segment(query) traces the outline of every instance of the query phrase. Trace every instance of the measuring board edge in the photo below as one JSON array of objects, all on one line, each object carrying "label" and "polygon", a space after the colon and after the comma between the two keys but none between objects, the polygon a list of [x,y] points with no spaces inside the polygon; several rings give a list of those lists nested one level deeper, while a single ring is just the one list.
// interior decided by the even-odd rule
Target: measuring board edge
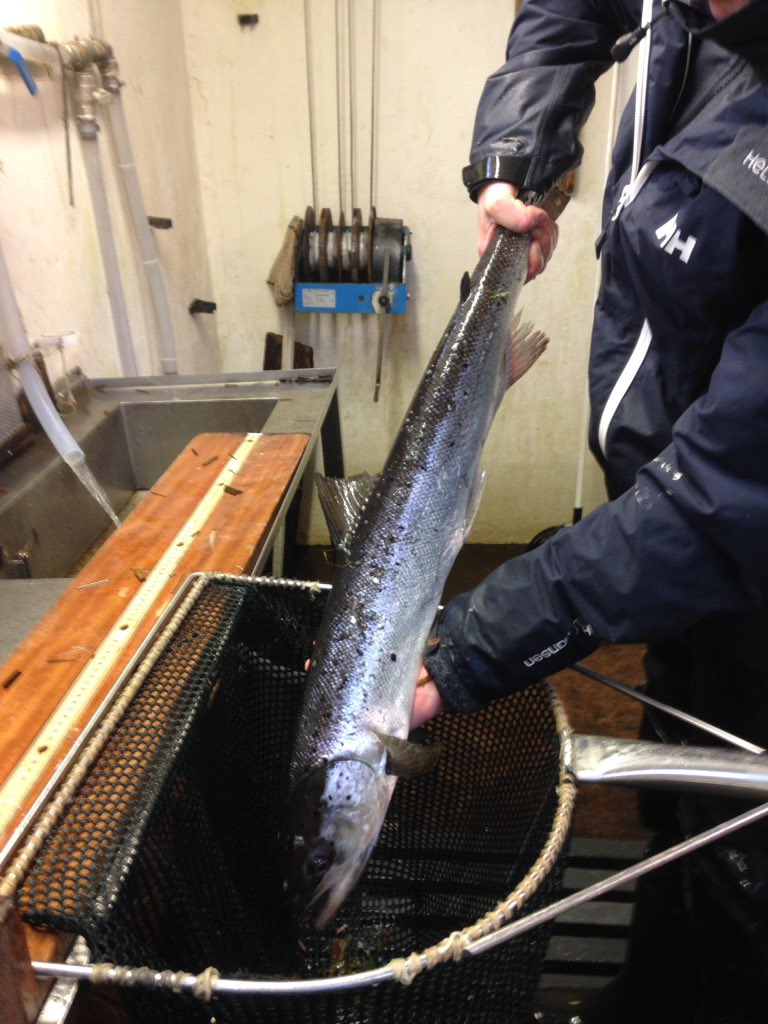
[{"label": "measuring board edge", "polygon": [[23,804],[56,757],[67,736],[148,613],[196,537],[221,500],[227,486],[235,479],[262,434],[248,433],[213,482],[188,519],[167,547],[136,593],[97,648],[87,665],[73,682],[40,731],[0,788],[0,838],[4,835],[9,826],[21,810]]}]

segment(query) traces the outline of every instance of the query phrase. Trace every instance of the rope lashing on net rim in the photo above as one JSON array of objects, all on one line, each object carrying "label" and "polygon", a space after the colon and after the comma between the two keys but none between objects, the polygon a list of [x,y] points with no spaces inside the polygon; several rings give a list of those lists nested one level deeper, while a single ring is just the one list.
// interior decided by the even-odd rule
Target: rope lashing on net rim
[{"label": "rope lashing on net rim", "polygon": [[[325,978],[297,981],[250,982],[252,994],[256,994],[260,985],[274,993],[282,990],[296,992],[329,988],[360,987],[365,983],[394,980],[408,987],[419,974],[450,961],[458,962],[468,955],[470,945],[499,930],[514,918],[535,893],[556,862],[569,832],[576,799],[576,783],[565,758],[558,790],[558,805],[548,839],[528,873],[515,890],[471,926],[452,933],[437,944],[403,958],[395,958],[380,969],[338,978]],[[250,984],[244,978],[230,984],[215,968],[208,968],[199,975],[186,972],[159,971],[148,967],[117,967],[111,964],[87,965],[80,968],[34,962],[33,969],[40,974],[55,974],[58,966],[61,975],[86,978],[93,983],[133,986],[137,985],[180,992],[184,991],[206,1001],[229,986],[244,986]],[[558,698],[553,696],[555,711],[558,717]]]}]

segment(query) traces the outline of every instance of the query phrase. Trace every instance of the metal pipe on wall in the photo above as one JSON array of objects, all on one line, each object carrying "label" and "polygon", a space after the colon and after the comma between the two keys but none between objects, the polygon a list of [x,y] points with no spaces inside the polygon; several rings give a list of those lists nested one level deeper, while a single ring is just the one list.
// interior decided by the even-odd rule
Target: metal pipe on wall
[{"label": "metal pipe on wall", "polygon": [[90,69],[75,72],[75,85],[77,108],[76,117],[82,145],[83,160],[90,191],[106,286],[121,365],[122,375],[127,376],[138,376],[138,369],[117,253],[98,146],[98,126],[95,114],[95,93],[101,82],[96,73]]},{"label": "metal pipe on wall", "polygon": [[304,0],[305,63],[307,94],[311,183],[313,203],[313,209],[319,209],[317,190],[317,174],[316,139],[313,106],[314,94],[312,71],[312,39],[310,23],[309,0]]},{"label": "metal pipe on wall", "polygon": [[104,86],[112,97],[108,105],[109,119],[119,167],[140,250],[142,264],[149,289],[158,332],[158,352],[163,374],[178,373],[175,336],[167,293],[154,237],[148,221],[131,147],[121,96],[122,85],[118,77],[118,65],[111,57],[102,68]]},{"label": "metal pipe on wall", "polygon": [[[356,162],[357,144],[356,62],[355,42],[357,9],[350,0],[335,0],[334,9],[335,91],[336,107],[337,181],[339,212],[343,213],[349,199],[349,210],[358,207]],[[314,50],[309,0],[304,0],[303,20],[309,139],[309,158],[311,174],[313,209],[321,208],[323,204],[317,194],[317,130],[315,110]],[[378,0],[372,0],[371,10],[370,63],[370,94],[369,209],[375,209],[376,124],[378,113],[378,88],[380,33],[380,16]]]},{"label": "metal pipe on wall", "polygon": [[377,116],[378,104],[378,63],[377,58],[379,42],[379,17],[378,0],[373,0],[371,48],[371,100],[370,123],[371,138],[370,149],[370,192],[369,201],[370,209],[375,209],[375,175]]}]

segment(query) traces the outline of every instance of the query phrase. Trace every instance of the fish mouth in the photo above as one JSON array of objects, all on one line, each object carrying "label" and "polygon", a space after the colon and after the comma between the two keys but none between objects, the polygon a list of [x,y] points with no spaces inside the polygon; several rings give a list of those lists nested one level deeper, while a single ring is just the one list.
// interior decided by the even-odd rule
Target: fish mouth
[{"label": "fish mouth", "polygon": [[333,863],[323,877],[306,906],[307,912],[314,914],[314,922],[316,930],[322,930],[331,923],[363,873],[378,836],[377,831],[370,841],[359,847],[353,856],[336,856]]},{"label": "fish mouth", "polygon": [[316,767],[292,792],[288,890],[292,892],[291,902],[296,916],[313,915],[316,929],[323,929],[330,923],[362,874],[377,840],[389,801],[392,783],[386,776],[366,762],[355,758],[338,758]]}]

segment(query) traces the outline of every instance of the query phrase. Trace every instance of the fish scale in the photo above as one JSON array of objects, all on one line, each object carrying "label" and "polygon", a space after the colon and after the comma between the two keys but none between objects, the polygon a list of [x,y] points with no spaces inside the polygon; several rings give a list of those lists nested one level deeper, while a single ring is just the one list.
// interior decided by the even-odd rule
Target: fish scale
[{"label": "fish scale", "polygon": [[418,748],[406,741],[418,669],[447,576],[470,525],[479,496],[479,462],[487,434],[506,388],[532,364],[547,342],[540,333],[523,330],[510,334],[514,311],[527,272],[528,238],[499,228],[472,276],[469,294],[457,308],[421,380],[380,477],[346,536],[309,671],[290,764],[290,792],[286,831],[290,844],[288,884],[299,906],[315,911],[318,928],[328,924],[363,870],[380,831],[397,775],[413,773],[420,759]]}]

